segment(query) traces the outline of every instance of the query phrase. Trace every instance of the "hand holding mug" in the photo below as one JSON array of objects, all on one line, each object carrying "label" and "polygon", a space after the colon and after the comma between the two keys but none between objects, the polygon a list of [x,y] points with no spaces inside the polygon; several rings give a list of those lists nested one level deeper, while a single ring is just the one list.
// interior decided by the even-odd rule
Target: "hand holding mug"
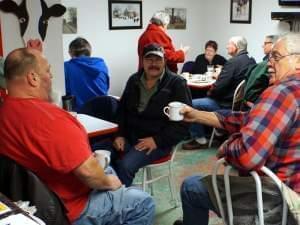
[{"label": "hand holding mug", "polygon": [[168,116],[171,121],[179,121],[183,120],[183,116],[180,111],[186,105],[180,102],[178,102],[174,101],[176,102],[171,102],[167,105],[169,106],[164,107],[163,111],[166,116]]}]

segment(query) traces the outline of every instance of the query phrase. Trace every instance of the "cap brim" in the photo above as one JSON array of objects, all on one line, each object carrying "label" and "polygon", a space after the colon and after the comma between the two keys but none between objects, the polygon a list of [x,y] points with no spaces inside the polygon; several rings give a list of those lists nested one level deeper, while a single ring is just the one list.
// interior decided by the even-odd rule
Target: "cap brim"
[{"label": "cap brim", "polygon": [[160,51],[150,51],[148,52],[143,56],[146,57],[150,55],[154,55],[158,56],[162,58],[164,58],[164,53]]}]

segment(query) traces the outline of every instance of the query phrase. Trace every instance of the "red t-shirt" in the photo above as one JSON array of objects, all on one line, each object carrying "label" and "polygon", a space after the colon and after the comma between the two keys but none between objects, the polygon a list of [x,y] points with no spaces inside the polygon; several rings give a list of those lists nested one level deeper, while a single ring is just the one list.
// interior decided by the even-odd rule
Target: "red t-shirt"
[{"label": "red t-shirt", "polygon": [[34,99],[13,98],[8,96],[0,108],[0,154],[5,155],[32,171],[54,192],[58,195],[63,202],[67,210],[67,215],[70,221],[74,221],[80,215],[86,204],[91,189],[82,183],[72,172],[76,168],[91,156],[91,152],[86,132],[82,126],[73,116],[56,106],[45,101]]}]

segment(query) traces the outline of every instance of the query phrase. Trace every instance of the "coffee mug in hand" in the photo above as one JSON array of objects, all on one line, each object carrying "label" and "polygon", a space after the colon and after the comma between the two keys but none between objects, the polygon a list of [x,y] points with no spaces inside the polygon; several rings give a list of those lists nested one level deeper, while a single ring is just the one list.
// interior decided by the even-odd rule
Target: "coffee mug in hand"
[{"label": "coffee mug in hand", "polygon": [[100,165],[103,169],[105,169],[109,166],[110,160],[111,152],[107,150],[97,150],[95,151],[94,152],[95,158],[97,159]]},{"label": "coffee mug in hand", "polygon": [[176,102],[170,102],[163,110],[164,114],[168,116],[170,120],[175,121],[179,121],[183,120],[184,116],[180,113],[180,111],[184,106],[186,104],[180,103],[182,102],[178,102],[174,101]]}]

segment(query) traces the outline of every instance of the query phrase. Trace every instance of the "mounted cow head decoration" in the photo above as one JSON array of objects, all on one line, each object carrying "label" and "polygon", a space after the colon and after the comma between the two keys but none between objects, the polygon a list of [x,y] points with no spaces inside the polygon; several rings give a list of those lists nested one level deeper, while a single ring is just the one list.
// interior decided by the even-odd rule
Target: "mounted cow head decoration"
[{"label": "mounted cow head decoration", "polygon": [[[55,4],[50,7],[49,8],[44,0],[40,0],[39,6],[36,6],[37,0],[32,0],[28,1],[24,0],[18,5],[17,3],[12,0],[4,0],[0,2],[0,10],[7,13],[12,13],[17,16],[19,22],[20,28],[20,32],[25,46],[42,50],[42,43],[46,37],[48,22],[51,17],[60,17],[65,13],[66,9],[63,5],[59,4]],[[40,11],[39,18],[30,18],[30,12],[37,12],[38,10]],[[39,36],[34,36],[34,31],[38,29]],[[26,4],[29,3],[29,5]]]}]

